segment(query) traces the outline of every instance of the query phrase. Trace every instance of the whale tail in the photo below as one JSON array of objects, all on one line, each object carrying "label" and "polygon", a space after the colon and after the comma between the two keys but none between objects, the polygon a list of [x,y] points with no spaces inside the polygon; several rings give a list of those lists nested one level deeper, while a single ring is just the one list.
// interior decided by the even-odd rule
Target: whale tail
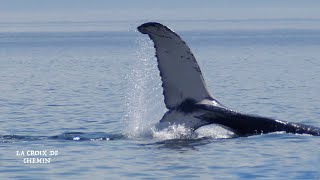
[{"label": "whale tail", "polygon": [[147,34],[154,43],[154,46],[156,50],[156,56],[158,63],[158,70],[159,68],[162,82],[163,92],[165,104],[168,109],[173,109],[189,102],[198,102],[207,99],[214,100],[208,91],[198,64],[192,52],[185,42],[174,32],[167,27],[159,23],[150,22],[141,25],[137,28],[142,34]]}]

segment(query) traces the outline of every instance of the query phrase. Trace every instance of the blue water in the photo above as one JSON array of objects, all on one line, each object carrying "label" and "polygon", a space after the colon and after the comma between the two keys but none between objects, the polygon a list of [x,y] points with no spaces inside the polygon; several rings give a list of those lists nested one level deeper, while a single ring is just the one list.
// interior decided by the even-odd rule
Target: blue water
[{"label": "blue water", "polygon": [[[98,179],[199,179],[320,179],[320,138],[311,136],[277,133],[237,138],[228,138],[228,134],[215,126],[200,128],[196,135],[191,136],[180,126],[164,132],[156,132],[153,128],[153,124],[160,120],[165,111],[159,74],[156,65],[153,46],[147,37],[136,32],[131,24],[128,30],[109,31],[41,32],[0,32],[0,179],[85,179],[89,178]],[[213,95],[226,106],[238,111],[261,115],[320,127],[320,50],[320,29],[291,28],[267,29],[238,29],[231,26],[225,30],[181,28],[177,32],[189,45],[197,58],[207,84]],[[22,156],[21,151],[59,151],[56,156]],[[52,158],[49,164],[36,164],[24,163],[24,158]],[[195,23],[191,21],[190,28]],[[172,29],[175,23],[171,22]]]}]

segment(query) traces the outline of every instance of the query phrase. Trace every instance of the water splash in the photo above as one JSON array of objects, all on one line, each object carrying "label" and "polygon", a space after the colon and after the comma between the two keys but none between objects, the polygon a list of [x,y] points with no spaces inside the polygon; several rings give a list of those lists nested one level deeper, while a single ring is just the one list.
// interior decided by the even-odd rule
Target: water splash
[{"label": "water splash", "polygon": [[152,124],[160,120],[165,110],[164,109],[162,93],[161,84],[159,73],[156,60],[154,54],[153,43],[146,38],[141,37],[136,40],[137,48],[136,55],[133,60],[137,62],[131,68],[131,72],[126,75],[126,79],[128,87],[126,98],[126,114],[124,118],[124,121],[126,125],[125,132],[129,137],[134,138],[150,135],[151,131]]},{"label": "water splash", "polygon": [[197,135],[189,128],[184,127],[186,126],[180,125],[176,125],[174,124],[160,131],[154,128],[152,128],[153,136],[153,138],[161,140],[178,139],[192,139],[197,138]]}]

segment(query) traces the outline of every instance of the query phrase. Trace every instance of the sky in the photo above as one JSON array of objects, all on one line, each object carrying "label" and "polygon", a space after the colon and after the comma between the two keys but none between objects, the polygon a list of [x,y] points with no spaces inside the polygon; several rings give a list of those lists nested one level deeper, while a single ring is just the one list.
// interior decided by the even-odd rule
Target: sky
[{"label": "sky", "polygon": [[36,22],[59,21],[92,21],[145,20],[159,19],[166,20],[188,20],[211,19],[295,19],[320,19],[320,0],[254,0],[162,0],[0,0],[0,22]]}]

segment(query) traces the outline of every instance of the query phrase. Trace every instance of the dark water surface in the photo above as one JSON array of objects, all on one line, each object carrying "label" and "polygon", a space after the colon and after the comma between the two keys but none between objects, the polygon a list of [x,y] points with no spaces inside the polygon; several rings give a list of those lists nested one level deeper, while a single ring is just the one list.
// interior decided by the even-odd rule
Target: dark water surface
[{"label": "dark water surface", "polygon": [[[0,33],[0,179],[14,178],[19,179],[84,179],[155,178],[186,179],[190,178],[217,179],[320,179],[320,138],[311,136],[276,133],[249,137],[232,138],[214,126],[200,129],[197,136],[186,138],[186,131],[180,126],[166,132],[157,132],[152,129],[152,124],[158,121],[165,111],[160,83],[152,43],[144,36],[135,31],[68,32],[30,32]],[[186,29],[178,32],[190,46],[197,58],[207,84],[213,95],[225,105],[235,110],[272,117],[289,121],[303,123],[320,127],[320,29],[275,29],[239,30],[231,28],[226,30],[211,30],[191,31]],[[51,158],[49,164],[24,163],[26,158]],[[22,151],[25,153],[33,151],[47,151],[47,156],[33,156],[21,155]],[[50,156],[50,151],[58,152]]]}]

